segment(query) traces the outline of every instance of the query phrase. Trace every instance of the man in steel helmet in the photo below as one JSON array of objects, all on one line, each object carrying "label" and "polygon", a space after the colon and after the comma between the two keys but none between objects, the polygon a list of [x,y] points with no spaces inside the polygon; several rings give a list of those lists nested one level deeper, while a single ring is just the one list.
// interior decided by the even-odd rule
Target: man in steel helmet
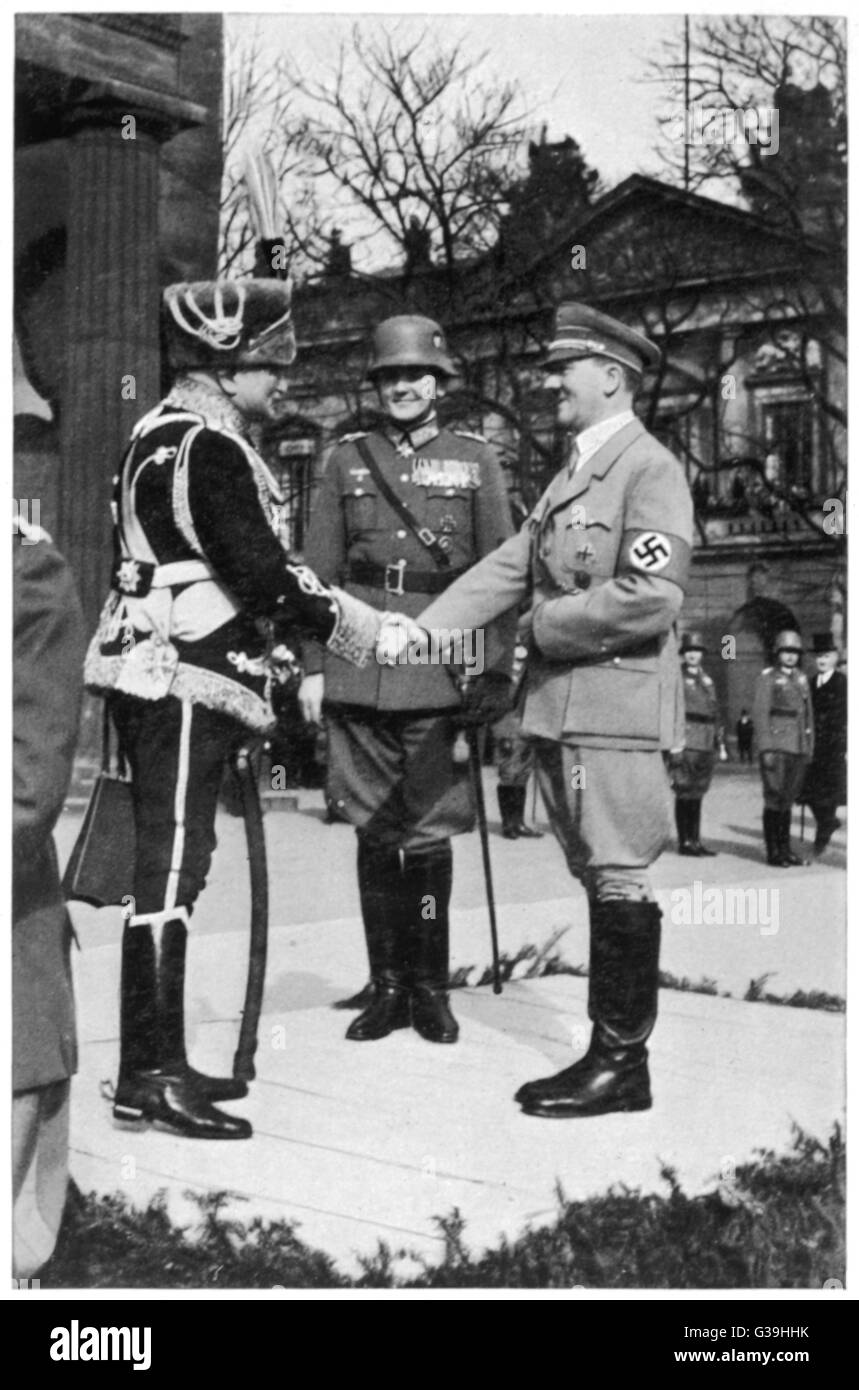
[{"label": "man in steel helmet", "polygon": [[174,383],[167,397],[137,424],[114,484],[115,559],[111,590],[85,662],[87,688],[105,695],[132,773],[137,850],[131,893],[135,907],[123,931],[120,997],[120,1063],[113,1112],[119,1125],[154,1124],[187,1138],[240,1139],[251,1136],[250,1123],[216,1108],[211,1101],[237,1099],[247,1091],[243,1082],[200,1074],[186,1056],[183,1009],[187,931],[194,904],[205,882],[212,853],[217,798],[227,757],[249,729],[264,733],[275,726],[270,697],[278,646],[296,633],[310,634],[349,662],[370,660],[380,618],[358,600],[322,583],[307,567],[293,563],[277,537],[282,496],[250,439],[251,427],[281,414],[295,351],[288,282],[262,279],[172,285],[164,291],[165,330]]},{"label": "man in steel helmet", "polygon": [[[328,732],[328,793],[331,803],[356,826],[358,884],[372,983],[353,1003],[367,1005],[346,1031],[350,1040],[374,1040],[411,1023],[422,1037],[434,1043],[455,1043],[459,1033],[447,996],[452,858],[451,836],[472,829],[474,818],[467,764],[453,756],[463,704],[448,667],[409,661],[388,667],[376,664],[352,673],[307,645],[300,701],[306,719],[318,723],[325,713]],[[513,531],[503,477],[493,451],[481,436],[440,426],[437,403],[455,369],[439,324],[419,315],[401,315],[383,321],[374,332],[368,372],[386,420],[372,433],[344,435],[330,455],[312,517],[304,555],[324,581],[340,577],[345,589],[377,607],[414,614]],[[488,634],[472,669],[484,671],[468,684],[466,717],[492,722],[508,707],[515,614]]]},{"label": "man in steel helmet", "polygon": [[717,698],[713,681],[702,668],[702,661],[706,648],[700,633],[688,632],[681,638],[680,653],[683,666],[684,744],[682,750],[669,754],[669,771],[675,798],[675,820],[680,854],[694,857],[711,856],[717,853],[702,844],[700,836],[701,804],[711,782],[717,754],[717,743],[721,730]]},{"label": "man in steel helmet", "polygon": [[800,669],[803,647],[799,632],[785,629],[777,634],[773,649],[776,665],[764,669],[757,682],[753,715],[759,754],[764,797],[763,824],[767,862],[774,867],[791,867],[804,862],[790,850],[790,827],[793,803],[799,795],[813,751],[814,739],[814,719],[808,680]]}]

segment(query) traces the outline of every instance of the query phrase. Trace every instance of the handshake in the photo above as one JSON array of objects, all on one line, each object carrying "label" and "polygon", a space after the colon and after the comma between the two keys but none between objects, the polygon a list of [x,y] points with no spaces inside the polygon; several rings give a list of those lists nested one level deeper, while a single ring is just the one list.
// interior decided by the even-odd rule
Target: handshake
[{"label": "handshake", "polygon": [[426,643],[428,633],[411,618],[401,613],[386,613],[382,615],[376,640],[376,659],[379,664],[393,666],[403,661],[410,647]]}]

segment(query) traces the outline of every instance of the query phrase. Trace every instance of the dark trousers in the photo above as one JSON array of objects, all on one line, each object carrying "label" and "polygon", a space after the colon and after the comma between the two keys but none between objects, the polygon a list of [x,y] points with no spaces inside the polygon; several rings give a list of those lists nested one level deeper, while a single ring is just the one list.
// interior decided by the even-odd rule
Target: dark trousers
[{"label": "dark trousers", "polygon": [[190,907],[203,889],[216,842],[214,827],[218,796],[227,759],[246,733],[234,718],[171,696],[153,702],[126,695],[111,696],[111,712],[122,750],[131,768],[137,846],[134,883],[135,915],[159,914],[179,906]]}]

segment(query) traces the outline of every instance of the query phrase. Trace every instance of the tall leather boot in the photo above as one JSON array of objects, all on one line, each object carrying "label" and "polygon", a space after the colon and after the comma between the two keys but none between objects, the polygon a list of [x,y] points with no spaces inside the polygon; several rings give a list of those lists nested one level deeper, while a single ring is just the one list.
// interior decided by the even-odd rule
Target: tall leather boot
[{"label": "tall leather boot", "polygon": [[792,814],[792,809],[777,813],[779,817],[778,842],[782,860],[786,866],[799,866],[804,864],[803,859],[792,852],[790,841],[790,837]]},{"label": "tall leather boot", "polygon": [[767,861],[768,865],[775,867],[788,867],[789,865],[782,857],[779,836],[779,821],[780,812],[766,808],[763,812],[763,826]]},{"label": "tall leather boot", "polygon": [[612,1112],[645,1110],[652,1106],[646,1044],[655,1023],[657,1011],[661,911],[656,903],[614,900],[591,904],[589,1013],[593,1026],[589,1049],[583,1059],[552,1077],[525,1084],[515,1096],[526,1113],[549,1118],[588,1117]]},{"label": "tall leather boot", "polygon": [[112,1114],[117,1125],[137,1128],[146,1123],[184,1137],[210,1139],[242,1139],[251,1137],[252,1127],[246,1120],[226,1114],[212,1106],[181,1063],[184,1052],[184,1037],[180,1047],[175,1033],[181,1016],[176,1007],[176,933],[169,933],[166,952],[163,940],[164,925],[133,918],[123,929],[120,998],[120,1066]]},{"label": "tall leather boot", "polygon": [[413,976],[411,1012],[414,1029],[427,1041],[452,1045],[458,1040],[459,1028],[450,1008],[448,994],[449,968],[449,906],[452,887],[452,849],[448,839],[425,850],[404,852],[404,899],[410,929]]},{"label": "tall leather boot", "polygon": [[379,846],[358,835],[358,879],[366,941],[371,973],[372,996],[367,1006],[352,1022],[346,1032],[346,1039],[360,1041],[381,1039],[393,1031],[410,1025],[410,983],[407,930],[402,918],[403,885],[399,851],[386,846]]},{"label": "tall leather boot", "polygon": [[698,857],[699,851],[694,842],[693,831],[693,804],[689,799],[677,797],[675,803],[675,817],[678,833],[678,851],[679,855]]},{"label": "tall leather boot", "polygon": [[188,931],[184,921],[177,919],[164,923],[157,942],[156,983],[158,994],[157,1006],[160,1022],[163,1057],[162,1065],[168,1070],[179,1072],[210,1101],[239,1100],[248,1094],[248,1087],[245,1081],[229,1077],[215,1077],[199,1072],[189,1064],[186,1051],[184,1005],[186,962]]},{"label": "tall leather boot", "polygon": [[515,831],[515,836],[519,838],[543,838],[542,832],[527,825],[525,821],[525,807],[527,795],[527,785],[525,786],[513,786],[509,790],[512,794],[510,798],[512,810],[513,827]]},{"label": "tall leather boot", "polygon": [[715,857],[716,853],[702,844],[700,837],[700,827],[702,802],[700,798],[688,801],[691,837],[693,846],[698,856],[709,857]]},{"label": "tall leather boot", "polygon": [[518,830],[516,822],[515,801],[511,794],[516,792],[516,788],[506,785],[499,784],[497,788],[498,805],[502,823],[502,834],[505,839],[518,839]]}]

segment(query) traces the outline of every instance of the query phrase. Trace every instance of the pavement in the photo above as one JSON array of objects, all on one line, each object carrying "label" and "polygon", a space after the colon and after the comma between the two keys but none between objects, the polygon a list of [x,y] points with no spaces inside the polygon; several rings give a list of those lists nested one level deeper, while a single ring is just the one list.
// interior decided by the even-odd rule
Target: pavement
[{"label": "pavement", "polygon": [[[537,841],[504,841],[493,820],[492,849],[501,949],[509,958],[530,947],[500,997],[478,984],[490,958],[478,836],[456,839],[451,963],[469,982],[451,996],[462,1034],[456,1047],[432,1046],[407,1029],[364,1047],[343,1039],[350,1015],[330,1006],[365,982],[366,962],[358,916],[354,832],[346,825],[324,825],[321,793],[300,792],[297,811],[266,814],[271,891],[269,962],[255,1081],[246,1100],[225,1107],[252,1120],[255,1135],[249,1143],[207,1143],[114,1128],[102,1084],[116,1075],[120,922],[119,910],[71,906],[82,949],[75,959],[82,1064],[73,1089],[71,1172],[83,1190],[120,1191],[137,1205],[164,1189],[173,1218],[192,1227],[200,1220],[192,1194],[227,1189],[233,1216],[295,1220],[300,1238],[326,1251],[349,1273],[384,1241],[406,1271],[416,1257],[440,1259],[445,1242],[437,1219],[458,1209],[465,1221],[465,1242],[475,1251],[553,1219],[559,1189],[571,1200],[600,1194],[615,1186],[665,1193],[667,1165],[689,1195],[712,1190],[722,1174],[764,1150],[787,1152],[797,1128],[826,1141],[844,1109],[844,1014],[760,1001],[760,994],[818,1002],[846,995],[845,830],[838,831],[824,859],[802,868],[776,870],[764,864],[760,832],[760,785],[756,768],[720,767],[704,807],[703,836],[719,857],[693,860],[666,851],[652,872],[664,915],[662,968],[681,988],[663,988],[651,1048],[654,1106],[650,1112],[563,1123],[524,1116],[511,1099],[520,1083],[568,1065],[587,1046],[586,980],[574,975],[527,976],[540,954],[579,968],[587,963],[586,903],[550,834]],[[223,813],[211,879],[194,915],[188,966],[188,1042],[195,1066],[226,1074],[236,1043],[247,961],[247,876],[242,823]],[[63,815],[56,836],[63,863],[81,823],[78,802]],[[495,808],[494,774],[487,770],[487,806]]]}]

